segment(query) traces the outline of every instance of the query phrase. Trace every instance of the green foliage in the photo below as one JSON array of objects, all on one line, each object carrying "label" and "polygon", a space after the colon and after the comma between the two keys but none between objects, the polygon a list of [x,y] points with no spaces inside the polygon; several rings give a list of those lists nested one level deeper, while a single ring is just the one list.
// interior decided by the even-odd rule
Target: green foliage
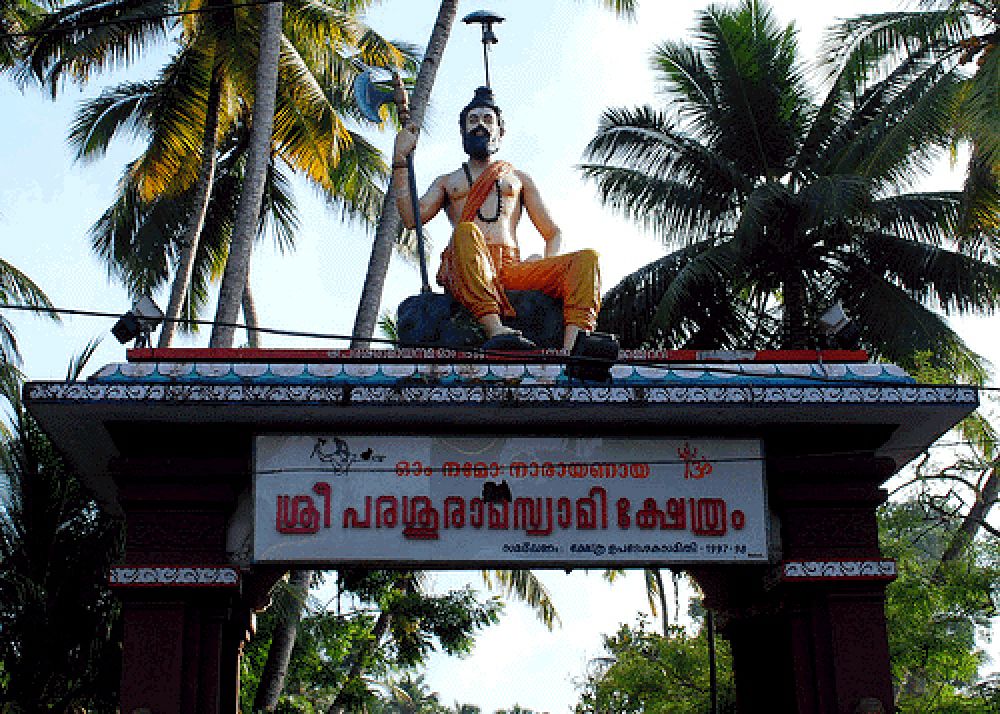
[{"label": "green foliage", "polygon": [[484,603],[478,601],[475,591],[467,587],[441,595],[430,595],[414,589],[406,592],[391,592],[383,601],[383,610],[389,613],[395,661],[398,665],[412,667],[422,662],[435,648],[435,640],[444,652],[451,655],[463,655],[471,651],[475,633],[482,628],[497,623],[502,606],[500,600],[494,597]]},{"label": "green foliage", "polygon": [[118,558],[123,544],[121,523],[102,512],[82,487],[75,473],[61,460],[50,442],[20,403],[15,390],[4,394],[14,413],[13,431],[0,444],[3,492],[0,501],[0,647],[0,709],[6,713],[86,711],[111,713],[116,710],[121,651],[118,605],[107,586],[108,566]]},{"label": "green foliage", "polygon": [[[259,9],[245,7],[167,18],[162,15],[177,9],[173,0],[151,3],[120,0],[99,5],[82,0],[50,13],[41,24],[46,32],[28,43],[23,71],[55,92],[67,77],[84,83],[96,72],[132,61],[135,55],[173,30],[180,31],[175,52],[153,80],[124,82],[81,106],[71,129],[70,142],[80,159],[102,157],[116,137],[133,136],[145,143],[142,153],[124,169],[115,201],[90,230],[95,251],[132,294],[148,294],[166,283],[189,242],[197,247],[194,274],[181,316],[194,318],[206,298],[209,282],[218,278],[226,259],[247,150],[259,34]],[[315,186],[342,218],[372,224],[381,204],[387,168],[377,148],[347,124],[359,116],[351,98],[351,85],[359,70],[349,59],[354,56],[371,66],[415,67],[415,50],[387,42],[358,19],[371,0],[346,3],[288,1],[284,19],[271,156],[259,229],[270,227],[282,249],[290,246],[297,221],[286,173],[293,170]],[[208,117],[218,115],[219,165],[201,239],[188,233],[202,206],[197,184]]]},{"label": "green foliage", "polygon": [[[495,597],[481,602],[469,587],[438,595],[422,591],[418,574],[391,571],[348,569],[338,572],[336,608],[332,610],[312,600],[301,620],[278,712],[304,714],[326,712],[338,695],[346,711],[403,711],[383,708],[385,695],[400,696],[400,683],[418,689],[423,681],[406,674],[399,682],[388,681],[392,672],[419,666],[434,649],[460,656],[470,651],[477,631],[498,621],[503,604]],[[256,633],[248,645],[243,658],[241,700],[245,712],[250,710],[270,643],[271,635],[285,605],[270,608],[261,615]],[[352,610],[341,610],[344,599],[352,603]],[[364,676],[351,676],[355,667]]]},{"label": "green foliage", "polygon": [[977,541],[957,559],[941,565],[941,557],[959,524],[945,498],[925,496],[919,499],[885,506],[880,513],[880,533],[883,553],[897,560],[899,576],[887,589],[886,611],[893,676],[897,686],[898,705],[903,712],[951,712],[994,711],[980,706],[997,694],[987,685],[975,686],[983,655],[976,645],[976,628],[986,628],[995,613],[994,602],[996,583],[1000,582],[1000,548],[994,541]]},{"label": "green foliage", "polygon": [[389,684],[389,696],[370,709],[370,714],[449,714],[452,710],[442,705],[436,692],[432,692],[426,684],[423,675],[406,672],[398,679]]},{"label": "green foliage", "polygon": [[43,6],[28,0],[0,0],[0,74],[4,73],[16,64],[23,51],[25,39],[21,34],[29,30],[43,13]]},{"label": "green foliage", "polygon": [[[306,615],[300,623],[285,683],[284,695],[279,705],[278,712],[299,712],[304,713],[323,712],[344,681],[344,674],[340,665],[348,656],[352,643],[368,634],[375,618],[364,614],[344,618],[332,612],[318,611]],[[262,669],[266,660],[274,627],[283,614],[281,607],[270,607],[259,616],[256,631],[245,649],[241,665],[241,687],[240,698],[243,711],[250,713]]]},{"label": "green foliage", "polygon": [[[702,629],[696,636],[690,636],[682,627],[671,627],[665,636],[650,631],[644,616],[634,626],[622,625],[615,635],[603,637],[606,655],[594,661],[591,670],[581,684],[581,698],[574,711],[578,714],[652,714],[681,713],[700,714],[710,710],[709,669],[709,656],[706,631]],[[720,712],[735,712],[731,657],[727,642],[716,637]]]}]

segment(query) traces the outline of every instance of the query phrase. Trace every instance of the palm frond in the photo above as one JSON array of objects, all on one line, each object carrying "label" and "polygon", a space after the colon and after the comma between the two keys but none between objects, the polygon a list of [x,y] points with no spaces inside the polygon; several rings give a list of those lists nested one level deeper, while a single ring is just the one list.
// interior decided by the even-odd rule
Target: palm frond
[{"label": "palm frond", "polygon": [[760,308],[754,290],[749,289],[739,273],[739,258],[731,241],[702,250],[683,266],[667,287],[649,322],[651,335],[664,346],[673,346],[690,349],[769,347],[771,329],[765,328],[769,318]]},{"label": "palm frond", "polygon": [[899,189],[912,183],[915,175],[927,175],[932,165],[932,161],[948,143],[949,130],[952,124],[952,111],[960,82],[955,72],[942,73],[939,67],[932,66],[915,78],[882,107],[876,120],[867,122],[864,128],[838,156],[837,172],[851,173],[856,172],[880,181],[884,185]]},{"label": "palm frond", "polygon": [[752,188],[751,180],[721,154],[678,132],[664,115],[647,106],[634,109],[610,109],[605,112],[597,133],[585,150],[585,155],[594,162],[580,167],[586,177],[596,181],[602,202],[664,237],[712,229],[732,221],[732,213],[742,195]]},{"label": "palm frond", "polygon": [[50,300],[36,283],[23,272],[7,261],[0,258],[0,301],[8,304],[21,305],[39,308],[51,319],[58,321],[58,314],[44,310],[52,307]]},{"label": "palm frond", "polygon": [[873,231],[864,236],[862,254],[871,272],[881,271],[886,279],[890,279],[907,293],[911,299],[927,304],[934,303],[947,314],[955,312],[992,312],[1000,299],[1000,266],[985,263],[965,255],[936,246],[902,239],[893,234]]},{"label": "palm frond", "polygon": [[189,48],[174,55],[155,80],[139,83],[129,82],[104,90],[99,97],[84,104],[77,113],[69,134],[69,142],[76,150],[77,158],[91,159],[103,156],[114,137],[125,131],[146,140],[146,147],[140,156],[131,166],[136,187],[144,199],[149,200],[158,195],[185,190],[195,181],[201,149],[205,122],[208,86],[212,70],[212,56],[195,48]]},{"label": "palm frond", "polygon": [[850,217],[868,214],[872,211],[873,201],[870,181],[862,176],[834,174],[818,176],[803,185],[794,197],[797,214],[798,229],[804,232],[821,231]]},{"label": "palm frond", "polygon": [[[39,313],[57,322],[59,318],[58,314],[51,311],[52,305],[49,299],[39,286],[24,273],[7,261],[0,259],[0,303],[37,308]],[[9,363],[20,364],[20,354],[13,325],[0,313],[0,365]]]},{"label": "palm frond", "polygon": [[960,224],[958,233],[961,246],[968,250],[986,250],[995,255],[1000,254],[1000,185],[1000,170],[986,162],[974,147],[969,161],[962,193],[962,204]]},{"label": "palm frond", "polygon": [[927,192],[892,195],[872,202],[870,215],[881,230],[897,235],[906,240],[936,245],[941,245],[946,241],[953,241],[961,225],[963,199],[961,194],[956,192]]},{"label": "palm frond", "polygon": [[279,85],[277,103],[274,119],[273,139],[277,149],[285,160],[315,182],[322,182],[339,160],[341,153],[353,138],[340,118],[330,105],[322,88],[297,50],[287,39],[283,39],[279,71]]},{"label": "palm frond", "polygon": [[623,346],[631,348],[652,345],[673,347],[686,346],[694,348],[717,347],[746,347],[750,338],[746,322],[740,323],[747,304],[740,301],[740,307],[731,306],[734,291],[739,292],[733,273],[735,265],[733,256],[724,243],[720,246],[713,241],[706,241],[676,251],[627,276],[607,293],[603,300],[598,322],[600,329],[617,334]]},{"label": "palm frond", "polygon": [[850,288],[844,287],[836,296],[843,301],[846,311],[854,317],[860,329],[862,342],[873,355],[906,365],[917,352],[929,350],[942,365],[957,374],[965,362],[981,364],[983,360],[971,350],[940,314],[923,305],[904,289],[887,281],[883,275],[870,269],[864,261],[856,260],[849,267],[851,277]]},{"label": "palm frond", "polygon": [[947,53],[948,46],[956,44],[969,33],[968,20],[962,14],[944,10],[924,10],[920,11],[896,11],[862,15],[842,21],[827,32],[819,53],[825,64],[830,76],[846,76],[856,88],[872,78],[877,78],[902,58],[928,48]]},{"label": "palm frond", "polygon": [[127,82],[105,90],[95,99],[83,103],[76,113],[67,138],[69,145],[74,148],[77,159],[93,159],[104,155],[114,137],[125,131],[136,137],[148,129],[141,109],[148,98],[156,89],[155,82]]},{"label": "palm frond", "polygon": [[173,241],[184,225],[185,211],[178,201],[166,200],[147,201],[141,197],[132,168],[127,165],[119,182],[114,202],[91,227],[89,232],[92,248],[107,266],[110,276],[119,279],[132,295],[151,294],[165,282],[175,258]]},{"label": "palm frond", "polygon": [[788,171],[808,118],[803,108],[808,105],[810,96],[797,61],[796,33],[793,25],[781,26],[776,22],[770,9],[755,0],[745,0],[735,9],[711,7],[701,14],[694,35],[700,42],[705,63],[713,74],[718,108],[718,126],[725,127],[711,147],[725,155],[746,174],[777,178]]},{"label": "palm frond", "polygon": [[497,587],[503,589],[508,596],[513,595],[533,608],[539,620],[550,630],[562,623],[550,595],[543,583],[529,570],[517,569],[508,570],[481,571],[484,582],[490,588]]},{"label": "palm frond", "polygon": [[259,239],[268,233],[274,236],[280,250],[291,250],[294,246],[296,233],[299,226],[299,219],[290,179],[276,162],[272,161],[269,165],[266,179],[261,211],[261,221],[258,234]]},{"label": "palm frond", "polygon": [[635,18],[635,14],[639,0],[596,0],[600,5],[613,12],[618,16],[631,21]]},{"label": "palm frond", "polygon": [[32,28],[44,15],[43,8],[31,0],[4,0],[0,5],[0,73],[8,71],[21,61],[24,53],[27,40],[24,34]]},{"label": "palm frond", "polygon": [[79,353],[73,356],[67,368],[66,377],[66,381],[74,381],[78,380],[81,374],[103,340],[103,336],[98,336],[90,340]]},{"label": "palm frond", "polygon": [[164,17],[176,7],[171,0],[83,0],[56,10],[48,15],[33,28],[36,34],[27,48],[26,71],[48,87],[54,98],[66,77],[83,84],[95,72],[129,65],[150,43],[163,39],[174,20]]},{"label": "palm frond", "polygon": [[679,120],[690,124],[695,135],[712,145],[718,140],[721,127],[719,120],[720,111],[715,93],[714,78],[700,54],[684,42],[665,42],[656,46],[651,58],[651,66],[668,98],[683,97],[684,102],[670,102],[669,107],[676,113]]},{"label": "palm frond", "polygon": [[970,139],[974,146],[979,159],[991,167],[996,172],[1000,172],[1000,120],[1000,52],[995,50],[982,55],[980,63],[973,77],[965,82],[960,98],[961,106],[959,126],[960,134]]},{"label": "palm frond", "polygon": [[132,167],[138,179],[139,190],[144,198],[185,191],[196,182],[205,129],[209,88],[213,73],[214,55],[212,48],[194,45],[177,52],[161,71],[157,81],[157,91],[150,96],[148,111],[149,140],[144,151]]}]

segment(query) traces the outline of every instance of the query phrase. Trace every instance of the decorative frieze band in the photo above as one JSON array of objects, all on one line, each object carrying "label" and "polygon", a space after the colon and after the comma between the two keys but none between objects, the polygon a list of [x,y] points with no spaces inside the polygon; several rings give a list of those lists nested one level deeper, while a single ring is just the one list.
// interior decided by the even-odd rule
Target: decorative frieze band
[{"label": "decorative frieze band", "polygon": [[896,561],[891,559],[873,559],[869,560],[807,560],[786,561],[782,563],[782,580],[789,581],[842,580],[893,580],[897,574]]},{"label": "decorative frieze band", "polygon": [[227,566],[221,567],[193,567],[171,566],[139,567],[119,567],[112,567],[109,577],[109,584],[116,587],[137,586],[173,586],[196,587],[237,587],[239,583],[239,574],[236,568]]},{"label": "decorative frieze band", "polygon": [[26,386],[27,401],[202,403],[376,403],[380,404],[479,403],[601,403],[686,404],[709,403],[830,405],[839,404],[979,404],[976,388],[960,386],[826,386],[820,387],[784,386],[644,386],[632,385],[587,386],[497,385],[452,386],[436,384],[401,386],[262,384],[203,384],[181,383],[170,384],[139,382],[123,384],[36,382]]}]

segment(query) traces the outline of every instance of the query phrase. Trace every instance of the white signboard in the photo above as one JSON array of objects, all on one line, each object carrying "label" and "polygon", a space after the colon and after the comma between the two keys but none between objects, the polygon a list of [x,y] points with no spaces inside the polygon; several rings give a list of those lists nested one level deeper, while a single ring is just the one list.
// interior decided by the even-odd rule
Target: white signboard
[{"label": "white signboard", "polygon": [[442,567],[510,565],[593,566],[764,561],[767,555],[767,517],[760,441],[751,440],[703,439],[395,436],[331,435],[261,435],[256,438],[254,558],[258,562],[353,563]]}]

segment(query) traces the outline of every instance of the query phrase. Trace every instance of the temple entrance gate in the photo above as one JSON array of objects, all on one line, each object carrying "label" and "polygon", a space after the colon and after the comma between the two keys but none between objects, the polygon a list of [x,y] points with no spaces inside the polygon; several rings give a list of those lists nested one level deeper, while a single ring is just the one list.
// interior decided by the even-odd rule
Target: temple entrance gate
[{"label": "temple entrance gate", "polygon": [[493,358],[447,351],[171,350],[131,350],[128,363],[109,365],[84,383],[33,382],[24,389],[27,406],[86,479],[103,506],[126,517],[126,552],[110,579],[122,599],[125,635],[121,702],[122,712],[236,712],[240,649],[271,586],[291,563],[396,565],[557,567],[670,565],[683,568],[697,580],[722,632],[731,641],[740,711],[852,712],[862,698],[876,698],[891,712],[892,696],[883,604],[896,565],[879,554],[875,510],[886,496],[879,484],[979,404],[975,388],[917,385],[897,367],[869,363],[857,352],[703,353],[676,351],[624,353],[603,383],[568,379],[556,354]]}]

